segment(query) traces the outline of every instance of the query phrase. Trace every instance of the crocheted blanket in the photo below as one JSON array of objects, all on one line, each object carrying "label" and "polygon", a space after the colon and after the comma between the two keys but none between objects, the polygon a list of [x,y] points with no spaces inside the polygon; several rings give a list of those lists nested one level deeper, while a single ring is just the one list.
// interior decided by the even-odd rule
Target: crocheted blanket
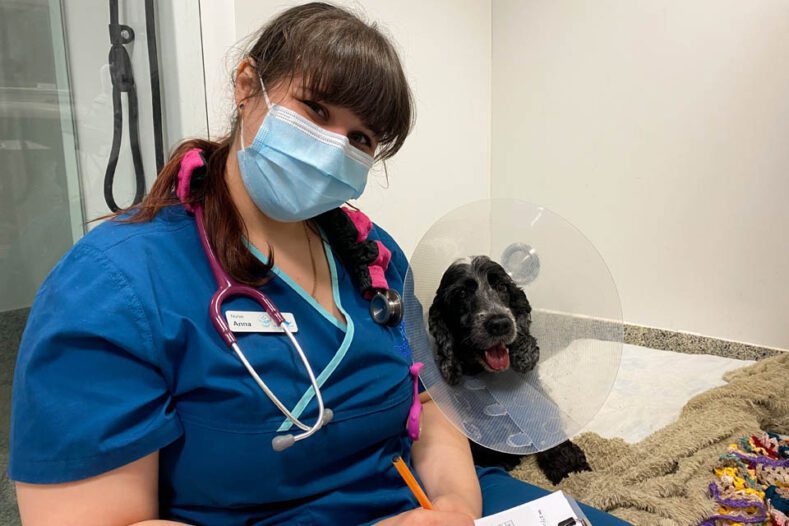
[{"label": "crocheted blanket", "polygon": [[729,445],[727,452],[720,456],[719,467],[714,470],[717,479],[709,485],[710,493],[719,505],[718,512],[704,521],[698,526],[732,526],[744,524],[750,524],[762,526],[789,526],[789,460],[789,435],[781,435],[773,433],[762,433],[748,437],[743,437],[736,443]]},{"label": "crocheted blanket", "polygon": [[789,353],[782,354],[727,373],[723,378],[729,383],[697,395],[687,403],[677,421],[656,432],[637,444],[629,444],[620,438],[606,439],[594,433],[584,433],[573,439],[585,452],[593,471],[572,474],[554,487],[540,471],[533,456],[527,457],[512,473],[515,477],[551,490],[561,489],[583,502],[626,520],[637,526],[696,526],[720,513],[721,507],[710,493],[710,483],[716,480],[715,468],[722,468],[721,455],[727,454],[729,444],[743,445],[741,437],[762,436],[764,431],[789,435]]}]

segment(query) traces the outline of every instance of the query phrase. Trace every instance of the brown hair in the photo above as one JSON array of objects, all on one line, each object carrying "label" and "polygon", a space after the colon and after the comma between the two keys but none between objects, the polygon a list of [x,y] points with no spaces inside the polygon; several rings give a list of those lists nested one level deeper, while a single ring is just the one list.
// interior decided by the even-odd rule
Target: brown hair
[{"label": "brown hair", "polygon": [[[412,96],[395,48],[374,24],[368,24],[346,10],[325,3],[315,2],[287,9],[263,27],[259,36],[247,54],[263,82],[268,86],[300,76],[314,99],[349,108],[376,136],[380,145],[376,158],[387,160],[400,149],[412,126],[413,112]],[[264,282],[273,264],[273,254],[269,254],[269,264],[263,264],[247,248],[244,242],[247,227],[232,200],[225,181],[225,166],[240,125],[236,113],[229,135],[216,142],[202,139],[188,139],[178,145],[161,171],[150,191],[139,205],[118,212],[111,217],[133,212],[121,221],[134,222],[149,222],[164,207],[180,203],[174,193],[181,159],[188,150],[195,148],[203,149],[207,162],[206,178],[199,188],[193,188],[190,201],[203,203],[207,235],[222,267],[239,282],[257,286]]]}]

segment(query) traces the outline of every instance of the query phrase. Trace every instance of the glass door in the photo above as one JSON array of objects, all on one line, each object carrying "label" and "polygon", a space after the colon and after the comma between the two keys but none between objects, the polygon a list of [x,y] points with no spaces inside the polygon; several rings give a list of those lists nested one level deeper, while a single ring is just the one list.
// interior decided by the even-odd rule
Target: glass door
[{"label": "glass door", "polygon": [[71,103],[62,14],[59,2],[51,0],[0,1],[0,290],[0,312],[28,306],[39,285],[54,263],[85,232],[73,115]]}]

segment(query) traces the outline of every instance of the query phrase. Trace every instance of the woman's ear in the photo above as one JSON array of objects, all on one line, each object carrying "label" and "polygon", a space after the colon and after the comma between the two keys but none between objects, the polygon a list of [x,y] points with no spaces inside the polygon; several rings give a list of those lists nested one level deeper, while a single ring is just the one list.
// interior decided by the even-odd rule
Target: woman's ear
[{"label": "woman's ear", "polygon": [[235,98],[236,108],[241,108],[247,100],[255,94],[259,88],[259,81],[257,77],[256,69],[250,60],[246,59],[241,62],[236,70],[234,94]]}]

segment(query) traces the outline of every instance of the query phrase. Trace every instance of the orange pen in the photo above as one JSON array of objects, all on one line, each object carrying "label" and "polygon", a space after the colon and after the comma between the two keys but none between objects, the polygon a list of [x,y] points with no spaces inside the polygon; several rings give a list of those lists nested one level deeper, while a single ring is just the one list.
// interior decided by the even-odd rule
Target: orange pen
[{"label": "orange pen", "polygon": [[393,460],[393,463],[398,472],[414,495],[419,503],[424,509],[431,510],[433,509],[431,504],[427,496],[419,485],[414,476],[400,456],[396,456]]}]

